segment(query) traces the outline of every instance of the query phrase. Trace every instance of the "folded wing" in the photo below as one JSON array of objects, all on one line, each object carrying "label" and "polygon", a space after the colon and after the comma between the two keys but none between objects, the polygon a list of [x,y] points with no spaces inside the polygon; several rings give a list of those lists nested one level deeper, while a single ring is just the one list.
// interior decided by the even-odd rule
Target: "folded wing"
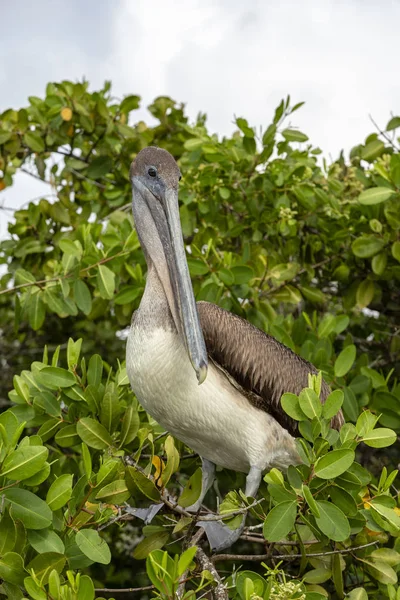
[{"label": "folded wing", "polygon": [[[197,302],[198,311],[208,353],[214,364],[225,372],[232,384],[239,388],[252,405],[271,414],[280,425],[294,435],[297,433],[297,423],[287,415],[281,407],[280,398],[285,391],[297,394],[308,385],[308,373],[317,374],[317,370],[313,365],[273,338],[238,316],[208,302]],[[344,421],[341,412],[332,419],[331,426],[339,430]],[[323,380],[321,391],[321,398],[324,402],[330,391],[329,387]]]}]

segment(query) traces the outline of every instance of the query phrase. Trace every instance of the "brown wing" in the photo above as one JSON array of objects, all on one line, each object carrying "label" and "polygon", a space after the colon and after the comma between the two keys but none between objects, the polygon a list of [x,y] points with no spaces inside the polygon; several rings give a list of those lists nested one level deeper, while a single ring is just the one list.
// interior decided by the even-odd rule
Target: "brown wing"
[{"label": "brown wing", "polygon": [[[269,413],[286,429],[294,435],[297,431],[297,423],[284,412],[280,403],[281,395],[286,392],[297,394],[308,385],[308,373],[317,374],[317,370],[313,365],[273,338],[238,316],[208,302],[198,302],[197,307],[208,353],[211,359],[226,372],[228,376],[234,380],[253,405]],[[341,412],[332,419],[332,427],[339,430],[344,421]],[[329,386],[322,381],[321,398],[324,402],[330,391]]]}]

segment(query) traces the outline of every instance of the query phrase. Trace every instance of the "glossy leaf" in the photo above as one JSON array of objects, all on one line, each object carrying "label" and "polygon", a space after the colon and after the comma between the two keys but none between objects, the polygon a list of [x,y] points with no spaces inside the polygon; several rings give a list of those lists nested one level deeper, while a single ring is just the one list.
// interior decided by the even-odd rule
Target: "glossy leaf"
[{"label": "glossy leaf", "polygon": [[332,503],[324,500],[316,501],[320,513],[320,517],[316,517],[316,523],[322,532],[331,539],[338,542],[346,540],[350,534],[350,526],[346,517],[342,511]]},{"label": "glossy leaf", "polygon": [[355,457],[354,451],[347,449],[338,449],[333,451],[318,459],[315,465],[314,469],[317,476],[323,479],[331,479],[337,477],[346,471],[353,464]]},{"label": "glossy leaf", "polygon": [[43,529],[50,526],[52,518],[52,511],[44,501],[30,491],[19,488],[9,488],[2,491],[7,503],[11,504],[13,517],[21,520],[26,529]]},{"label": "glossy leaf", "polygon": [[77,422],[77,432],[83,442],[85,442],[89,447],[101,450],[111,446],[112,444],[112,438],[104,426],[97,421],[88,417],[84,417]]},{"label": "glossy leaf", "polygon": [[109,564],[111,560],[111,553],[107,544],[103,538],[102,539],[97,531],[90,529],[85,529],[78,532],[75,539],[78,546],[85,555],[93,561],[102,564]]},{"label": "glossy leaf", "polygon": [[266,540],[270,542],[278,542],[285,538],[293,528],[296,517],[297,509],[297,505],[295,501],[285,501],[274,507],[268,514],[263,526],[263,534]]}]

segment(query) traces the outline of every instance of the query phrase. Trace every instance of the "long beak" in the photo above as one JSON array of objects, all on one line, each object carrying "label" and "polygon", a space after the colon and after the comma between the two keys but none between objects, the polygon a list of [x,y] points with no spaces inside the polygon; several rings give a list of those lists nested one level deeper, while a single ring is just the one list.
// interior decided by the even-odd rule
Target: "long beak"
[{"label": "long beak", "polygon": [[[168,301],[174,301],[174,310],[170,310],[179,320],[177,326],[183,337],[187,352],[198,379],[199,384],[203,383],[207,375],[208,361],[207,353],[187,264],[179,215],[178,192],[170,187],[165,190],[159,190],[159,195],[163,197],[161,201],[155,197],[145,184],[140,177],[133,177],[132,182],[134,195],[139,194],[146,203],[152,217],[167,265],[169,274],[169,280],[172,288],[173,300],[167,295]],[[141,230],[138,234],[142,245],[146,246],[146,231]],[[154,250],[153,262],[158,262],[159,254]],[[151,256],[153,244],[148,244],[147,250]],[[161,269],[165,268],[165,263],[159,265]]]},{"label": "long beak", "polygon": [[203,383],[207,374],[208,360],[206,348],[200,323],[187,263],[179,214],[178,194],[176,190],[167,189],[165,196],[165,203],[167,220],[172,247],[173,265],[169,265],[171,279],[175,280],[173,284],[177,299],[184,337],[187,351],[196,374],[199,384]]}]

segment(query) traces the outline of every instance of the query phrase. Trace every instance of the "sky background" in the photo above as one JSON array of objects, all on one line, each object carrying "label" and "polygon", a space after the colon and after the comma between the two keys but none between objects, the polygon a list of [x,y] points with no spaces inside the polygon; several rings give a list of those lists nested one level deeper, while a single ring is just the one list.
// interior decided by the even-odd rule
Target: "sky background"
[{"label": "sky background", "polygon": [[[348,155],[349,150],[374,130],[369,114],[384,127],[392,114],[400,113],[399,46],[400,0],[70,0],[0,1],[2,27],[0,43],[0,112],[10,107],[17,109],[25,105],[29,95],[43,96],[46,84],[50,81],[89,79],[92,91],[101,86],[106,79],[112,80],[114,94],[119,97],[129,94],[142,95],[142,108],[137,113],[137,120],[150,120],[145,107],[158,95],[167,95],[186,104],[189,115],[194,118],[198,112],[207,112],[209,129],[221,135],[232,133],[234,115],[246,117],[251,125],[267,126],[280,99],[290,93],[293,103],[304,100],[307,104],[292,117],[291,123],[309,135],[313,144],[320,147],[328,160],[334,160],[343,148]],[[45,185],[22,173],[13,187],[0,193],[0,204],[16,208],[48,191]],[[0,237],[7,236],[7,221],[13,214],[0,210]]]}]

